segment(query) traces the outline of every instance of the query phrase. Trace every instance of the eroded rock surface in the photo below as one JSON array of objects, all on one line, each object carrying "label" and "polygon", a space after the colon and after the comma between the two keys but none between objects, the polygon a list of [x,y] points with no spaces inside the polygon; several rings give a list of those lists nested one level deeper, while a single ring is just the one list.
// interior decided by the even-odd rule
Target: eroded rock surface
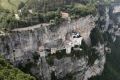
[{"label": "eroded rock surface", "polygon": [[96,26],[95,24],[96,18],[92,16],[88,15],[90,16],[83,17],[79,19],[69,22],[65,22],[59,26],[51,26],[48,24],[41,24],[25,28],[20,28],[12,30],[10,34],[5,36],[1,36],[0,41],[0,51],[5,57],[5,58],[10,60],[14,65],[18,67],[22,70],[26,72],[30,72],[32,74],[40,80],[86,80],[92,76],[99,74],[103,71],[104,67],[103,68],[105,61],[104,47],[105,46],[98,42],[99,46],[90,47],[91,45],[91,41],[90,37],[91,31]]}]

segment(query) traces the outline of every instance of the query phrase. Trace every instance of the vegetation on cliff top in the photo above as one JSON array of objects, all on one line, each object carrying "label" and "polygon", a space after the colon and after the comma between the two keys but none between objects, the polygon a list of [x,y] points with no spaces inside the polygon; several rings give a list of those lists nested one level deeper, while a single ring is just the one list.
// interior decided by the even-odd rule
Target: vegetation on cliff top
[{"label": "vegetation on cliff top", "polygon": [[[74,0],[69,1],[65,0],[66,1],[62,0],[58,1],[58,0],[56,1],[52,0],[48,1],[50,0],[39,0],[41,1],[36,0],[32,1],[34,0],[24,0],[26,1],[22,0],[0,0],[0,29],[2,28],[11,29],[21,27],[25,27],[41,23],[51,22],[55,24],[55,25],[60,23],[64,20],[62,19],[61,18],[61,11],[66,12],[71,15],[69,17],[73,19],[76,18],[77,18],[91,14],[94,14],[96,11],[96,6],[93,4],[89,3],[85,3],[85,1],[81,2],[78,2],[78,0],[72,1]],[[19,18],[20,19],[16,19],[16,16]],[[5,4],[4,6],[2,5]],[[17,15],[15,16],[16,13]],[[51,3],[52,2],[54,3]]]},{"label": "vegetation on cliff top", "polygon": [[0,8],[6,9],[10,11],[11,12],[17,12],[18,9],[21,3],[25,3],[30,0],[0,0]]}]

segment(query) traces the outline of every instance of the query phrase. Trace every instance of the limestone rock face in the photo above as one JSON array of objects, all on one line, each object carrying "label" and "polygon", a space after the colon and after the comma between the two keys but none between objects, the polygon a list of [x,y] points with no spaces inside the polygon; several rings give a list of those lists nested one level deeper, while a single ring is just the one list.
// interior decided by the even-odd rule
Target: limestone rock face
[{"label": "limestone rock face", "polygon": [[[40,80],[86,80],[92,76],[98,75],[99,74],[103,71],[104,67],[105,59],[104,49],[104,45],[100,43],[97,43],[100,45],[96,46],[92,46],[91,48],[91,40],[90,36],[91,32],[92,29],[96,27],[95,22],[97,18],[90,15],[89,16],[83,17],[79,19],[72,21],[69,24],[67,21],[63,23],[59,26],[51,26],[48,24],[41,24],[24,28],[18,28],[11,31],[12,32],[5,36],[0,36],[0,50],[1,54],[5,56],[6,59],[10,60],[14,65],[18,67],[22,70],[30,73]],[[69,54],[66,53],[68,52]]]},{"label": "limestone rock face", "polygon": [[[14,29],[9,35],[5,36],[1,36],[0,43],[1,44],[0,48],[1,53],[7,54],[6,55],[6,57],[10,58],[10,57],[12,58],[14,53],[14,57],[21,57],[25,55],[27,55],[33,52],[40,52],[38,53],[45,51],[47,49],[59,50],[64,49],[68,46],[71,48],[75,46],[76,44],[80,45],[82,40],[81,36],[82,38],[83,36],[84,41],[86,41],[86,43],[90,44],[88,40],[88,43],[87,40],[91,38],[89,36],[91,31],[95,26],[94,20],[95,21],[94,17],[90,16],[86,16],[88,17],[81,18],[76,21],[71,21],[73,22],[69,23],[66,22],[59,26],[55,26],[51,27],[50,26],[49,24],[41,24],[25,28],[22,28]],[[78,35],[79,34],[74,34],[73,36],[72,32],[73,33],[75,32],[79,33],[80,37],[78,37],[74,38],[74,35]],[[51,29],[56,31],[51,31],[50,28],[51,28],[53,28]]]}]

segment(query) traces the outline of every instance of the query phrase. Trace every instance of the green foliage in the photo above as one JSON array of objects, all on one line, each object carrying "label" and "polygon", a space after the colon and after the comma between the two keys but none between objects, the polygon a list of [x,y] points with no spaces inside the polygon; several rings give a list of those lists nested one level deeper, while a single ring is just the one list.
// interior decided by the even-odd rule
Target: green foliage
[{"label": "green foliage", "polygon": [[12,28],[14,24],[15,23],[16,23],[14,15],[10,13],[6,10],[0,10],[0,28]]},{"label": "green foliage", "polygon": [[[99,58],[98,54],[96,50],[96,49],[90,47],[89,48],[83,40],[82,43],[80,46],[76,46],[72,48],[71,53],[69,54],[66,53],[66,49],[60,50],[59,49],[56,53],[52,54],[48,54],[50,55],[46,56],[46,59],[48,63],[48,64],[52,66],[54,64],[54,60],[55,58],[60,59],[67,57],[70,57],[74,59],[74,58],[79,59],[82,57],[88,56],[88,65],[90,65],[90,66],[94,64],[95,60]],[[83,50],[77,50],[74,48],[80,48]]]},{"label": "green foliage", "polygon": [[58,22],[61,18],[60,12],[58,11],[48,11],[50,12],[43,13],[39,13],[39,21],[42,22],[50,22],[50,20],[54,20],[56,24],[57,22],[58,24],[57,20]]},{"label": "green foliage", "polygon": [[[111,53],[111,54],[106,55],[106,62],[103,73],[101,75],[93,77],[90,79],[88,80],[120,80],[120,45],[119,47],[120,41],[120,37],[117,37],[115,42],[110,43],[109,47],[110,47],[112,52]],[[105,35],[109,36],[111,35],[107,34]]]},{"label": "green foliage", "polygon": [[36,79],[28,74],[26,74],[19,70],[20,69],[15,68],[11,65],[4,59],[2,59],[4,58],[0,56],[0,80],[36,80]]},{"label": "green foliage", "polygon": [[25,3],[24,2],[20,2],[19,7],[18,5],[18,10],[24,7],[25,5]]},{"label": "green foliage", "polygon": [[51,66],[54,64],[54,60],[55,56],[50,55],[49,54],[46,58],[47,63]]},{"label": "green foliage", "polygon": [[88,57],[88,65],[90,65],[90,66],[94,64],[95,60],[99,58],[99,54],[98,56],[99,53],[97,53],[96,49],[93,48],[88,46],[87,45],[83,40],[82,43],[80,47],[81,48],[83,49],[84,56],[85,55],[89,56]]},{"label": "green foliage", "polygon": [[63,6],[62,10],[69,13],[71,18],[74,18],[72,19],[77,18],[89,15],[90,14],[94,15],[98,12],[96,12],[96,8],[95,4],[86,3],[88,4],[73,3],[75,4],[67,5]]},{"label": "green foliage", "polygon": [[33,55],[34,62],[37,62],[39,59],[40,56],[36,51]]},{"label": "green foliage", "polygon": [[87,15],[96,13],[96,7],[93,5],[88,4],[86,5],[75,4],[75,6],[73,10],[76,15],[85,16]]},{"label": "green foliage", "polygon": [[0,0],[0,6],[5,9],[9,10],[11,12],[17,12],[18,8],[20,7],[18,6],[22,4],[20,3],[24,3],[28,1],[29,0]]},{"label": "green foliage", "polygon": [[22,21],[16,20],[14,13],[9,12],[9,11],[4,9],[0,9],[0,29],[4,28],[5,29],[10,29],[17,28],[22,26],[23,27],[27,25],[24,23],[27,23]]},{"label": "green foliage", "polygon": [[51,80],[57,80],[57,76],[56,78],[55,73],[54,70],[51,74]]},{"label": "green foliage", "polygon": [[103,35],[99,30],[98,28],[94,28],[91,32],[90,36],[92,45],[95,46],[100,42],[101,43],[105,42],[104,41]]},{"label": "green foliage", "polygon": [[[94,4],[92,4],[88,3],[86,4],[74,3],[78,0],[74,1],[70,1],[68,5],[67,2],[69,1],[59,0],[61,1],[51,0],[42,0],[44,1],[40,0],[41,1],[36,0],[32,1],[34,0],[27,0],[23,1],[17,0],[18,1],[12,0],[7,0],[9,1],[5,0],[6,1],[0,0],[2,2],[1,4],[5,3],[8,4],[9,2],[9,5],[6,7],[0,5],[0,8],[3,8],[1,9],[0,10],[0,30],[1,28],[12,29],[17,28],[30,26],[40,23],[50,23],[52,27],[53,25],[55,26],[62,22],[64,20],[61,17],[61,15],[60,11],[64,11],[69,13],[71,18],[78,18],[82,16],[85,16],[91,14],[95,14],[96,12],[96,8]],[[20,19],[21,20],[16,20],[15,15],[18,11],[16,13],[16,9],[21,9],[21,13],[19,13]],[[10,4],[13,8],[12,8],[9,9]],[[29,10],[32,10],[32,13],[29,12]],[[57,9],[53,9],[55,8],[57,7]],[[51,3],[52,2],[54,3]]]},{"label": "green foliage", "polygon": [[104,4],[107,5],[111,5],[109,4],[113,1],[111,0],[104,0]]},{"label": "green foliage", "polygon": [[88,65],[92,66],[94,64],[95,60],[99,58],[98,54],[100,54],[95,52],[97,51],[93,48],[91,48],[87,50],[88,60]]},{"label": "green foliage", "polygon": [[50,55],[46,56],[46,59],[48,63],[48,64],[52,66],[54,64],[54,60],[55,58],[59,59],[63,59],[62,58],[67,56],[66,51],[64,48],[63,50],[58,50],[56,53],[52,54],[48,54]]}]

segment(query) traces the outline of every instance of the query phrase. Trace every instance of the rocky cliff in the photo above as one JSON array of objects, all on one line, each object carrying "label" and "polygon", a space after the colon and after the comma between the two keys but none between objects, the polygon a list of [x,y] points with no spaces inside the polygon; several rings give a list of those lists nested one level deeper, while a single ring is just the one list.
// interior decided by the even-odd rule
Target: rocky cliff
[{"label": "rocky cliff", "polygon": [[[52,26],[46,23],[28,27],[26,28],[18,28],[11,31],[6,35],[1,35],[0,38],[0,50],[1,54],[13,64],[17,67],[18,67],[25,72],[33,75],[39,80],[87,80],[92,76],[94,76],[102,73],[104,66],[106,58],[105,57],[105,49],[107,52],[108,48],[102,39],[102,35],[101,37],[102,31],[104,32],[103,33],[109,29],[110,20],[109,13],[108,14],[110,8],[108,7],[104,7],[106,13],[107,14],[101,17],[101,13],[99,16],[94,17],[90,15],[79,19],[70,21],[66,21],[60,25],[58,26]],[[103,26],[98,27],[100,25],[98,24],[100,20],[104,19],[104,16],[106,16],[106,20],[103,20],[106,22]],[[100,27],[104,30],[99,30]],[[116,13],[116,9],[114,12]],[[102,7],[104,6],[103,4]],[[108,30],[111,31],[113,30]],[[113,40],[114,41],[115,37]]]},{"label": "rocky cliff", "polygon": [[105,67],[103,73],[99,76],[93,77],[89,80],[120,80],[119,74],[120,74],[119,68],[120,68],[119,62],[119,58],[120,46],[119,48],[120,40],[120,34],[119,36],[120,32],[119,29],[120,19],[119,21],[120,15],[120,2],[117,0],[116,1],[118,2],[114,2],[105,7],[106,6],[102,7],[104,5],[100,5],[101,8],[99,9],[100,13],[99,26],[102,32],[103,32],[104,40],[106,43],[107,48],[104,49],[106,50],[111,54],[107,54],[106,57],[106,62]]}]

